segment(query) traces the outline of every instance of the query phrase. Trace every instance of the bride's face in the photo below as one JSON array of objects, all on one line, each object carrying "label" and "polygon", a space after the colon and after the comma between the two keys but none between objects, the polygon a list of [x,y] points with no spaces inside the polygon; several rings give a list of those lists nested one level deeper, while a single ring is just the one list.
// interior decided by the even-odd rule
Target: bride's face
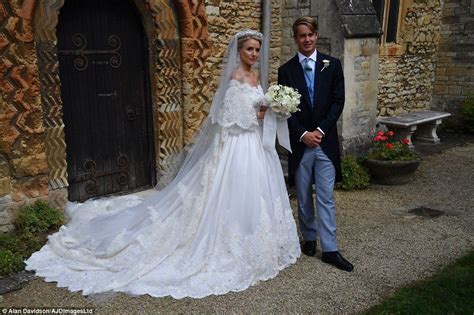
[{"label": "bride's face", "polygon": [[241,63],[247,65],[251,66],[257,62],[260,53],[260,49],[261,45],[260,42],[252,38],[249,38],[249,39],[245,41],[239,51]]}]

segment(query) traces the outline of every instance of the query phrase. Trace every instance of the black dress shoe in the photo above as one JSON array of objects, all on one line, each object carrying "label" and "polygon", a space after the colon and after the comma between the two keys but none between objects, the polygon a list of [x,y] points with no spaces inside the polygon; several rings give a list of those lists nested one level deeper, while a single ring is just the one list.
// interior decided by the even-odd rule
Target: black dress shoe
[{"label": "black dress shoe", "polygon": [[301,244],[301,249],[304,254],[308,256],[314,256],[316,253],[316,241],[303,241],[302,246]]},{"label": "black dress shoe", "polygon": [[334,251],[336,252],[323,252],[322,255],[322,261],[333,265],[339,269],[349,272],[353,271],[353,265],[343,257],[342,256],[338,251]]}]

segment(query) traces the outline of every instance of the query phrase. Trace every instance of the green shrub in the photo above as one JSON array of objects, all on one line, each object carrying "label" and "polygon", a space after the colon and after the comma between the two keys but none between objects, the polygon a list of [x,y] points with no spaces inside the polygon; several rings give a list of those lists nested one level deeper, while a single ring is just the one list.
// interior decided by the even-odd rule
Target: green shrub
[{"label": "green shrub", "polygon": [[5,276],[19,271],[24,268],[23,260],[29,258],[33,252],[37,251],[47,242],[47,235],[51,230],[59,228],[64,222],[62,213],[58,210],[50,206],[45,201],[37,201],[34,204],[20,208],[15,224],[17,229],[14,233],[0,234],[0,275]]},{"label": "green shrub", "polygon": [[461,110],[463,117],[463,126],[465,131],[470,133],[474,133],[474,95],[473,95],[469,97],[461,104]]},{"label": "green shrub", "polygon": [[36,235],[30,232],[25,232],[20,234],[9,233],[0,235],[0,250],[7,250],[22,257],[23,259],[27,259],[34,252],[40,249],[46,241],[47,239],[46,235]]},{"label": "green shrub", "polygon": [[369,185],[370,177],[367,170],[362,166],[357,161],[355,157],[351,155],[345,155],[342,159],[342,181],[336,185],[336,188],[347,190],[366,189]]},{"label": "green shrub", "polygon": [[0,234],[0,250],[9,250],[13,252],[18,251],[22,246],[22,245],[18,238],[16,234],[7,233],[9,234]]},{"label": "green shrub", "polygon": [[45,244],[47,240],[47,236],[45,234],[43,235],[36,235],[32,233],[25,233],[27,232],[20,234],[18,237],[19,241],[22,246],[21,249],[21,255],[26,259],[30,257],[32,253],[33,253],[39,250]]},{"label": "green shrub", "polygon": [[0,275],[3,276],[11,274],[19,271],[23,269],[24,268],[23,257],[20,255],[9,250],[0,250]]},{"label": "green shrub", "polygon": [[64,222],[62,213],[58,210],[50,206],[46,202],[42,201],[36,201],[34,204],[20,208],[15,224],[18,229],[20,233],[43,233],[51,229],[59,228]]}]

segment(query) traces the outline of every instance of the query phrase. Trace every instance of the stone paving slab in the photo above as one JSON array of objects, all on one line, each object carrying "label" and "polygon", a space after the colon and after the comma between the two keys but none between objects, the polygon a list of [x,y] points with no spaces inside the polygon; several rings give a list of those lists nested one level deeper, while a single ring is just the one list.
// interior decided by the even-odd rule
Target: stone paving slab
[{"label": "stone paving slab", "polygon": [[10,292],[22,289],[28,282],[35,278],[36,278],[34,274],[34,273],[26,271],[22,271],[14,275],[7,277],[0,277],[0,295]]}]

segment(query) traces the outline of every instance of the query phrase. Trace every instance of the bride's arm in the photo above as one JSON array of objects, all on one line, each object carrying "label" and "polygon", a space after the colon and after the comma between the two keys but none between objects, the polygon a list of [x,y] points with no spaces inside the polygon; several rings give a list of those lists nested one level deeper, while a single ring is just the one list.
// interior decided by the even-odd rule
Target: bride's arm
[{"label": "bride's arm", "polygon": [[[268,107],[267,101],[266,100],[264,96],[260,104],[259,109],[256,114],[257,115],[257,119],[262,120],[264,119],[266,111],[267,111]],[[259,81],[260,83],[260,78],[259,73],[255,73],[255,84],[253,85],[257,85]]]},{"label": "bride's arm", "polygon": [[264,98],[260,104],[259,109],[256,114],[257,115],[257,119],[262,120],[264,119],[266,111],[267,111],[268,107]]}]

